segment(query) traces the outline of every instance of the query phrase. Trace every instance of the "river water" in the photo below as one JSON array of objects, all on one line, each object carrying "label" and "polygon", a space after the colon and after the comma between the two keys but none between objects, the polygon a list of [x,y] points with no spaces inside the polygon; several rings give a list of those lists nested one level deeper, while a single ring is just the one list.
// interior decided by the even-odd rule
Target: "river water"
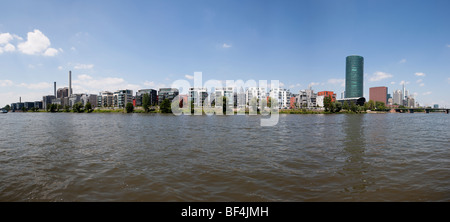
[{"label": "river water", "polygon": [[143,114],[9,113],[0,115],[0,201],[222,201],[408,201],[450,201],[450,115],[440,113],[392,114],[280,115],[279,123],[272,127],[260,127],[261,116],[177,116],[161,114]]}]

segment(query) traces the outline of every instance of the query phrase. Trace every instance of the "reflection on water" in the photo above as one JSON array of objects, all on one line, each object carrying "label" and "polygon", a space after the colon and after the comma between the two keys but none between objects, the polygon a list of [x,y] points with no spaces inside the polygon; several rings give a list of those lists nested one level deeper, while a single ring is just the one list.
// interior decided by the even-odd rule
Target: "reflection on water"
[{"label": "reflection on water", "polygon": [[370,168],[369,164],[365,162],[365,148],[366,144],[365,135],[365,125],[364,123],[366,115],[346,115],[343,124],[343,128],[345,135],[343,151],[346,156],[345,164],[342,169],[341,174],[346,177],[347,182],[344,188],[344,192],[357,193],[362,193],[367,191],[368,179],[366,175],[369,168]]},{"label": "reflection on water", "polygon": [[393,114],[373,115],[369,114],[339,115],[280,115],[280,122],[275,127],[260,127],[260,116],[179,116],[156,114],[130,114],[10,113],[0,116],[0,201],[450,201],[450,133],[448,129],[450,116],[442,114]]}]

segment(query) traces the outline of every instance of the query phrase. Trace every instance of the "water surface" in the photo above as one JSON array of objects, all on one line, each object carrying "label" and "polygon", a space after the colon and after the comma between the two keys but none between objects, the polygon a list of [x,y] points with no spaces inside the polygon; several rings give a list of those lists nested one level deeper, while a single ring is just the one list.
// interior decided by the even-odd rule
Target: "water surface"
[{"label": "water surface", "polygon": [[95,113],[85,114],[63,113],[9,113],[0,115],[0,201],[450,201],[450,115],[440,113],[420,114],[353,114],[325,115],[280,115],[280,122],[275,127],[260,127],[261,116],[178,116],[159,114],[107,114]]}]

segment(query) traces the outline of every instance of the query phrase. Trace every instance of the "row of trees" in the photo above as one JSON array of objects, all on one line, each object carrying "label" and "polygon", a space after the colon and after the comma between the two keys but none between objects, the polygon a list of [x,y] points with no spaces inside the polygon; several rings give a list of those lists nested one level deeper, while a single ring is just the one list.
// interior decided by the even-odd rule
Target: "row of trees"
[{"label": "row of trees", "polygon": [[329,112],[334,113],[339,112],[343,110],[350,112],[360,113],[369,110],[385,111],[386,109],[385,103],[376,101],[370,100],[362,106],[355,104],[352,100],[349,104],[346,100],[343,104],[339,102],[332,102],[332,101],[331,97],[325,97],[324,100],[324,104],[325,112]]},{"label": "row of trees", "polygon": [[[89,113],[93,111],[94,110],[92,106],[89,102],[86,105],[82,106],[84,105],[80,102],[75,104],[72,106],[72,111],[75,112],[80,113],[87,112]],[[70,112],[71,110],[70,106],[67,105],[63,107],[62,105],[58,104],[48,104],[47,107],[47,112],[59,112],[61,111],[66,112]]]}]

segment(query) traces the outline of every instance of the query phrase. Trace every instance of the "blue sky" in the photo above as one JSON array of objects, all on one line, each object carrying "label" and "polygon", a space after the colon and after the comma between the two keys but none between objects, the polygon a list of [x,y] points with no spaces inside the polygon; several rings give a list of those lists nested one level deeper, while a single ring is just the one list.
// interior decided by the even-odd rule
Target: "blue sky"
[{"label": "blue sky", "polygon": [[228,80],[279,80],[284,87],[295,93],[310,86],[316,91],[333,90],[339,95],[344,90],[345,66],[345,56],[356,54],[365,57],[364,95],[369,98],[369,86],[387,86],[390,94],[394,89],[400,89],[402,81],[421,105],[437,104],[450,108],[450,1],[378,0],[367,1],[363,0],[264,1],[202,0],[119,1],[109,0],[69,1],[17,0],[3,2],[0,17],[0,106],[19,101],[19,95],[23,101],[41,100],[43,95],[53,94],[53,81],[57,82],[57,88],[68,86],[68,70],[72,71],[74,93],[96,93],[107,90],[169,87],[173,81],[180,79],[190,80],[195,72],[203,72],[203,82],[209,79]]}]

